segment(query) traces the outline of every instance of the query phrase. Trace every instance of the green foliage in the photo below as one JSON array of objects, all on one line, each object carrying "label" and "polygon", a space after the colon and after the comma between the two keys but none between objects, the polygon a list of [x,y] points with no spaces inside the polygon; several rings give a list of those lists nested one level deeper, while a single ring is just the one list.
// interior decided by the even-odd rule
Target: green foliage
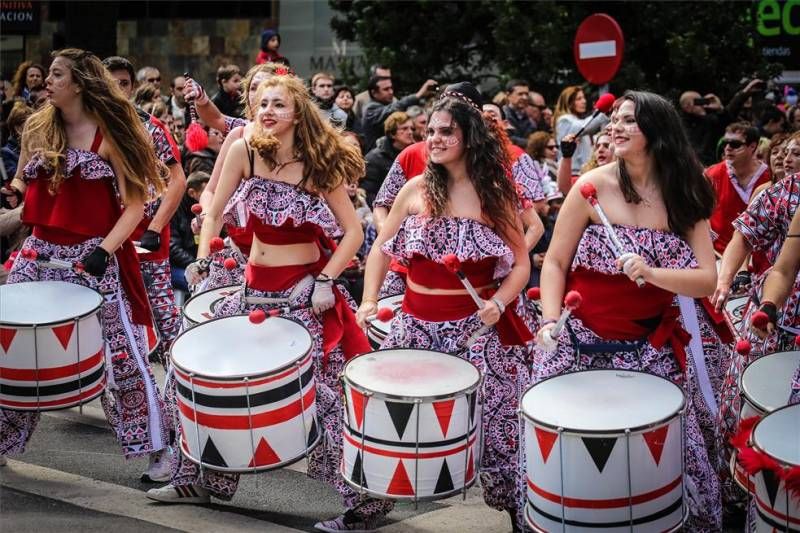
[{"label": "green foliage", "polygon": [[[782,66],[768,63],[760,54],[755,29],[755,5],[750,2],[722,1],[702,2],[557,2],[504,0],[498,1],[441,2],[431,0],[388,2],[328,0],[336,15],[331,25],[339,38],[360,42],[368,64],[382,62],[391,66],[400,93],[415,91],[429,76],[444,82],[467,78],[498,88],[510,78],[525,78],[552,102],[564,85],[585,83],[575,67],[572,49],[574,36],[580,22],[592,13],[607,13],[618,21],[625,36],[625,54],[622,68],[611,84],[611,92],[621,92],[628,88],[649,89],[674,98],[683,90],[694,89],[702,93],[714,92],[725,99],[738,89],[740,78],[756,75],[770,77],[780,72]],[[364,83],[364,73],[351,72],[350,82]]]}]

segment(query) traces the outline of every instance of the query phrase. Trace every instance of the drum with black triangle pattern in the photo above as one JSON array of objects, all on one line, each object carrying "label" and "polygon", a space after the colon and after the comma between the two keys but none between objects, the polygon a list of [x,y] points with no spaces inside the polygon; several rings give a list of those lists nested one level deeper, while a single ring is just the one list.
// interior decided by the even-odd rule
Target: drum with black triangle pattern
[{"label": "drum with black triangle pattern", "polygon": [[316,398],[311,335],[304,326],[290,319],[273,317],[260,324],[252,324],[246,316],[232,316],[210,320],[181,333],[173,344],[171,359],[175,375],[178,410],[181,427],[180,449],[190,460],[210,469],[231,472],[254,472],[280,468],[303,458],[319,442],[320,434],[316,417]]},{"label": "drum with black triangle pattern", "polygon": [[480,372],[472,363],[453,355],[424,350],[406,349],[390,349],[365,354],[348,362],[342,376],[345,399],[345,414],[343,428],[343,456],[341,471],[344,478],[351,486],[377,497],[406,500],[420,500],[445,498],[470,486],[476,479],[476,465],[480,455],[480,408],[476,395],[481,381]]},{"label": "drum with black triangle pattern", "polygon": [[90,401],[103,393],[106,381],[105,365],[106,355],[101,323],[102,296],[95,290],[76,284],[58,281],[39,281],[1,285],[0,290],[0,408],[27,411],[44,411],[68,408]]},{"label": "drum with black triangle pattern", "polygon": [[754,493],[756,505],[756,533],[788,532],[793,533],[800,533],[800,404],[781,408],[772,412],[757,423],[753,431],[752,438],[753,449],[761,458],[762,470],[753,476]]},{"label": "drum with black triangle pattern", "polygon": [[684,521],[686,509],[683,499],[682,412],[685,400],[681,388],[663,378],[640,372],[617,370],[589,370],[561,375],[542,381],[528,389],[520,403],[525,420],[524,434],[527,499],[525,514],[527,524],[535,531],[565,531],[644,532],[677,530]]}]

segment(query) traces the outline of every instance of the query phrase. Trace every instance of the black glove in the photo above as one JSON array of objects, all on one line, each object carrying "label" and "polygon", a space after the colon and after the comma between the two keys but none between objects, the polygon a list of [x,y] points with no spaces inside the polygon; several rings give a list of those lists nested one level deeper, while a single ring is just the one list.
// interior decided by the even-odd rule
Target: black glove
[{"label": "black glove", "polygon": [[147,229],[142,235],[140,241],[140,247],[146,249],[150,251],[155,251],[159,249],[161,244],[160,239],[160,234],[152,230]]},{"label": "black glove", "polygon": [[560,148],[562,157],[567,158],[571,158],[575,152],[577,147],[577,143],[573,140],[574,141],[567,141],[562,139],[560,144]]},{"label": "black glove", "polygon": [[106,250],[99,246],[98,246],[85,258],[83,263],[84,271],[96,277],[102,277],[107,269],[110,255]]},{"label": "black glove", "polygon": [[736,275],[733,281],[731,288],[734,293],[739,293],[743,291],[750,286],[751,282],[751,275],[749,271],[739,271]]}]

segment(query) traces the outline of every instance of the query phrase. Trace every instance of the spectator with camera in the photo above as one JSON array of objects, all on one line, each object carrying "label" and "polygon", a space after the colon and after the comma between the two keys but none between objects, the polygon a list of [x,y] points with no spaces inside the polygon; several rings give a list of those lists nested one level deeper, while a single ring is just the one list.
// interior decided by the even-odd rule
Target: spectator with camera
[{"label": "spectator with camera", "polygon": [[372,101],[364,108],[362,120],[362,128],[365,150],[368,151],[374,148],[377,139],[384,135],[384,123],[391,114],[397,111],[405,111],[410,105],[419,105],[422,99],[437,90],[438,84],[433,78],[425,81],[418,91],[414,94],[406,96],[394,102],[394,92],[392,78],[383,76],[374,76],[369,80],[368,89]]}]

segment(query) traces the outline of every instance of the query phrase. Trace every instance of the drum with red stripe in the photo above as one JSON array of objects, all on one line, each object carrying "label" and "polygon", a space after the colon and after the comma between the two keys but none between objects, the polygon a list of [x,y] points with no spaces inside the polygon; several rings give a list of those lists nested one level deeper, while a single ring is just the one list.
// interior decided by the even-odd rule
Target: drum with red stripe
[{"label": "drum with red stripe", "polygon": [[106,380],[104,368],[105,354],[100,311],[103,300],[99,293],[89,288],[75,284],[56,281],[40,281],[0,285],[0,408],[33,411],[55,410],[76,406],[92,400],[103,392]]},{"label": "drum with red stripe", "polygon": [[180,448],[190,460],[210,469],[232,472],[254,472],[279,468],[303,458],[319,442],[320,432],[316,418],[316,399],[311,336],[305,327],[290,319],[273,317],[260,324],[252,324],[246,316],[234,316],[211,320],[181,333],[174,342],[171,352],[171,359],[175,374],[177,402],[181,427]]},{"label": "drum with red stripe", "polygon": [[[775,353],[759,358],[746,366],[740,377],[741,405],[739,417],[740,422],[755,417],[762,418],[775,410],[788,404],[790,393],[792,376],[800,364],[800,351],[788,351]],[[738,452],[734,448],[731,460],[731,469],[734,480],[746,491],[752,491],[752,483],[749,477],[737,460]]]},{"label": "drum with red stripe", "polygon": [[681,388],[665,379],[641,372],[609,369],[580,371],[547,379],[529,388],[521,402],[524,430],[527,496],[525,511],[526,522],[535,531],[581,531],[630,532],[673,531],[681,528],[688,508],[683,496],[683,412],[685,401]]},{"label": "drum with red stripe", "polygon": [[[384,340],[389,335],[391,320],[383,321],[375,318],[367,324],[367,336],[371,345],[375,350],[379,349]],[[393,312],[399,309],[402,304],[403,295],[395,295],[380,299],[378,302],[378,309],[387,308],[391,309]]]},{"label": "drum with red stripe", "polygon": [[469,487],[475,480],[480,451],[480,410],[477,400],[477,391],[481,381],[480,372],[473,364],[456,356],[432,351],[409,349],[391,349],[368,353],[350,360],[345,367],[342,377],[345,400],[345,418],[343,426],[343,456],[341,472],[345,480],[354,487],[376,497],[406,500],[421,500],[445,498]]},{"label": "drum with red stripe", "polygon": [[753,431],[752,438],[753,449],[762,459],[763,469],[755,475],[753,481],[756,504],[755,533],[771,533],[776,531],[800,533],[800,405],[792,405],[775,410],[758,422]]},{"label": "drum with red stripe", "polygon": [[182,310],[184,329],[188,329],[202,323],[212,319],[217,306],[221,303],[223,299],[241,289],[241,285],[234,285],[220,287],[201,292],[193,296],[184,303]]},{"label": "drum with red stripe", "polygon": [[739,331],[739,328],[742,321],[750,298],[746,296],[741,296],[743,297],[731,298],[726,302],[724,312],[726,317],[734,331]]}]

